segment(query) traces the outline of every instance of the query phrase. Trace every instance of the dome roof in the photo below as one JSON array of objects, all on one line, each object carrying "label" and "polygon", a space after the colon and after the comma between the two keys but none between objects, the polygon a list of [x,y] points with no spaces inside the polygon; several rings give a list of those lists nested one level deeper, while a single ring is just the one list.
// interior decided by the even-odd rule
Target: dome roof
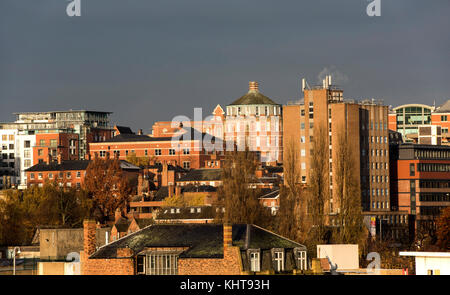
[{"label": "dome roof", "polygon": [[261,104],[272,105],[279,105],[266,96],[260,93],[258,89],[258,83],[256,82],[251,81],[250,83],[249,81],[249,92],[238,99],[229,105],[257,105]]}]

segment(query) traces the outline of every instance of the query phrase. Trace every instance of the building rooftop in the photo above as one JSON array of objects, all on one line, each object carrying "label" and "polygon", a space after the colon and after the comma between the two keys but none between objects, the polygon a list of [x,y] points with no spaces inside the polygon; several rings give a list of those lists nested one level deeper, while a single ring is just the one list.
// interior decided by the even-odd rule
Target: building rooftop
[{"label": "building rooftop", "polygon": [[222,169],[194,169],[196,170],[192,170],[178,180],[176,181],[180,182],[184,182],[203,181],[216,181],[221,180],[222,176]]},{"label": "building rooftop", "polygon": [[211,141],[215,141],[216,139],[215,137],[206,133],[200,132],[194,128],[188,127],[183,127],[184,133],[171,137],[153,137],[146,135],[129,134],[129,133],[122,134],[122,133],[108,140],[100,142],[96,144],[101,144],[119,142],[147,142],[168,141],[182,141],[199,140],[203,140],[206,136],[210,137]]},{"label": "building rooftop", "polygon": [[260,93],[258,87],[258,83],[256,82],[251,81],[250,83],[249,81],[249,89],[248,93],[244,95],[229,105],[261,105],[259,104],[268,105],[279,105],[266,96]]},{"label": "building rooftop", "polygon": [[[86,170],[91,161],[89,160],[67,160],[65,161],[61,161],[61,165],[56,162],[53,162],[49,164],[45,162],[37,164],[25,170],[26,172],[43,171],[61,171],[82,170]],[[140,168],[124,160],[120,160],[120,167],[125,170],[140,170]]]},{"label": "building rooftop", "polygon": [[[156,220],[167,220],[188,219],[214,219],[215,215],[214,207],[210,206],[192,206],[190,207],[165,207],[160,210],[156,216]],[[176,212],[178,208],[178,213]]]},{"label": "building rooftop", "polygon": [[[160,247],[187,247],[188,249],[181,253],[179,257],[192,258],[223,258],[223,224],[153,224],[102,247],[90,256],[90,259],[104,259],[117,258],[117,249],[122,248],[130,248],[134,256],[147,248]],[[306,247],[255,225],[236,224],[232,226],[232,245],[244,249],[246,244],[246,237],[249,237],[248,248],[257,249],[262,249],[283,248],[287,249],[300,248],[305,250]],[[247,228],[250,230],[249,235],[247,235]]]},{"label": "building rooftop", "polygon": [[450,113],[450,99],[448,100],[444,103],[438,107],[436,108],[435,113]]}]

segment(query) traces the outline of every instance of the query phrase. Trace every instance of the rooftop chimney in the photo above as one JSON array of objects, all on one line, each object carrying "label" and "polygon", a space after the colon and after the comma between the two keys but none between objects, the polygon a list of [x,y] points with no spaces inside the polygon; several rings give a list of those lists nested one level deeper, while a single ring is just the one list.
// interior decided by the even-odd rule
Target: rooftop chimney
[{"label": "rooftop chimney", "polygon": [[252,81],[250,81],[249,84],[249,92],[257,92],[259,91],[258,86],[258,82]]},{"label": "rooftop chimney", "polygon": [[96,249],[96,224],[95,220],[91,219],[85,219],[83,223],[84,234],[83,243],[83,247],[85,254],[89,256],[90,255],[94,253]]},{"label": "rooftop chimney", "polygon": [[60,153],[58,153],[57,157],[57,161],[59,165],[62,163],[62,154]]},{"label": "rooftop chimney", "polygon": [[47,157],[47,165],[50,165],[52,162],[52,157],[50,153],[49,153]]},{"label": "rooftop chimney", "polygon": [[143,135],[143,130],[141,129],[138,130],[138,135]]},{"label": "rooftop chimney", "polygon": [[223,243],[224,250],[227,248],[232,246],[232,225],[230,224],[223,224]]}]

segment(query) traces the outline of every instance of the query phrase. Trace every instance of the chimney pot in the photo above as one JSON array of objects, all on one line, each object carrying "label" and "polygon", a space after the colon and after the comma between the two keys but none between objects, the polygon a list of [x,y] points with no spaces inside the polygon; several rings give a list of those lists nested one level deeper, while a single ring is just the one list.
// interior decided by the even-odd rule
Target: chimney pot
[{"label": "chimney pot", "polygon": [[250,81],[249,84],[249,91],[257,92],[259,91],[258,82],[254,81]]}]

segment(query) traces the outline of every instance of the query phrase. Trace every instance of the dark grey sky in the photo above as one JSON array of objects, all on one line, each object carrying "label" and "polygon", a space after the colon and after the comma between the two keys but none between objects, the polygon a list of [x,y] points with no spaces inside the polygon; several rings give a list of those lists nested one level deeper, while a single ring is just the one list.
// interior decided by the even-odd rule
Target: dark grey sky
[{"label": "dark grey sky", "polygon": [[65,13],[68,0],[0,0],[0,121],[14,120],[13,112],[76,109],[113,111],[112,122],[136,128],[141,128],[148,132],[154,121],[171,119],[178,114],[193,117],[193,107],[202,107],[208,115],[217,104],[226,105],[245,93],[250,80],[260,81],[260,91],[280,103],[300,98],[301,77],[306,77],[310,84],[317,84],[319,74],[330,70],[344,89],[344,96],[350,98],[383,98],[388,106],[410,103],[440,104],[450,97],[450,0],[421,1],[403,0],[381,0],[381,17],[370,17],[366,13],[367,0],[155,0],[82,0],[82,16],[70,18]]}]

